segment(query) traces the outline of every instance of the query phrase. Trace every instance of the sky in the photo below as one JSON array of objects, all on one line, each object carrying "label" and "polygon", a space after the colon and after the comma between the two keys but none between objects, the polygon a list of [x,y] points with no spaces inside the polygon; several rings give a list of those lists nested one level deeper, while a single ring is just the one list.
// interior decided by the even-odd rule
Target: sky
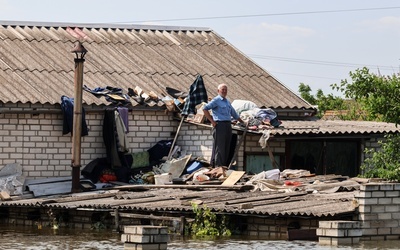
[{"label": "sky", "polygon": [[303,83],[310,86],[314,95],[319,88],[326,94],[332,94],[336,96],[344,96],[339,92],[334,91],[330,85],[338,84],[345,79],[351,80],[349,74],[359,68],[368,67],[372,73],[383,75],[391,75],[400,73],[400,1],[394,0],[242,0],[204,0],[200,1],[186,0],[67,0],[0,0],[0,21],[23,21],[72,23],[139,24],[210,28],[293,91],[298,94],[299,83]]}]

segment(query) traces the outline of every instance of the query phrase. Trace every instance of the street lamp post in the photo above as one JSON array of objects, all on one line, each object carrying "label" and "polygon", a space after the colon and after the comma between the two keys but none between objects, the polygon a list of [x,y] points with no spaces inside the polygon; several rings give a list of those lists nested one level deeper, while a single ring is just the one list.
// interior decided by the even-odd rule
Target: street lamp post
[{"label": "street lamp post", "polygon": [[81,145],[82,123],[82,97],[83,75],[83,68],[85,60],[84,57],[87,51],[79,41],[78,44],[70,51],[76,55],[74,60],[75,64],[74,89],[74,102],[73,119],[72,142],[72,164],[71,162],[72,170],[72,185],[71,192],[74,193],[80,192],[80,180],[81,158]]}]

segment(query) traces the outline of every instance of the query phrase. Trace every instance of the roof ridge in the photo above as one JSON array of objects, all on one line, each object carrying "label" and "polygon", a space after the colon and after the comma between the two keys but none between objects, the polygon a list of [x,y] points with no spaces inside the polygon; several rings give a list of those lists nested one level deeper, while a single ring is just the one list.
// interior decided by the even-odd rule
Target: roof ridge
[{"label": "roof ridge", "polygon": [[212,29],[207,27],[200,27],[178,26],[152,25],[139,24],[117,23],[79,23],[57,22],[49,22],[27,21],[14,21],[0,20],[0,26],[28,26],[35,27],[33,26],[39,27],[37,26],[44,27],[66,27],[93,28],[125,29],[129,29],[140,30],[140,29],[147,30],[157,30],[178,31],[183,31],[187,30],[194,31],[212,31]]}]

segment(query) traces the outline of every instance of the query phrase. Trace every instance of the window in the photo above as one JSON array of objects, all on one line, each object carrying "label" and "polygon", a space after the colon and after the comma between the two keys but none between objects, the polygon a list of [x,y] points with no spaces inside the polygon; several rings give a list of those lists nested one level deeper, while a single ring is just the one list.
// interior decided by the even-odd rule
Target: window
[{"label": "window", "polygon": [[[254,174],[256,174],[260,173],[264,171],[270,170],[274,168],[269,156],[270,155],[266,155],[263,153],[255,153],[253,154],[246,154],[246,165],[245,163],[246,168],[246,172],[250,172]],[[281,163],[285,161],[283,155],[274,155],[275,160],[280,167]]]}]

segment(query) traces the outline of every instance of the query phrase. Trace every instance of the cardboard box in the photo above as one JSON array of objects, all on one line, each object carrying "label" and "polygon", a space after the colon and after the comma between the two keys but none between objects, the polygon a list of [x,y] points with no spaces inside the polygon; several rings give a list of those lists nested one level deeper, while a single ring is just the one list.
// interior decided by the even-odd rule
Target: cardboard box
[{"label": "cardboard box", "polygon": [[196,114],[193,121],[197,123],[204,123],[206,118],[204,114]]}]

